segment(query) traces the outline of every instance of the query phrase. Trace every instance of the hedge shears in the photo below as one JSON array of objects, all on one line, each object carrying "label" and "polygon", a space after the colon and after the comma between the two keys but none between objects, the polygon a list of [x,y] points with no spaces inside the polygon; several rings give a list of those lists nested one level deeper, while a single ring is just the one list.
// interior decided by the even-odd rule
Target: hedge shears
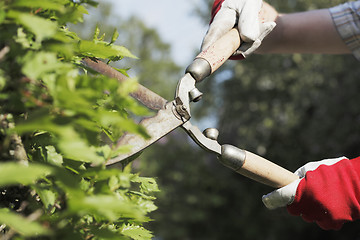
[{"label": "hedge shears", "polygon": [[[131,145],[131,150],[114,158],[109,160],[106,164],[111,165],[121,162],[141,152],[155,142],[172,131],[179,127],[183,128],[188,135],[203,149],[215,154],[224,165],[245,176],[259,182],[272,187],[277,188],[284,186],[292,182],[298,178],[295,174],[255,154],[228,144],[220,145],[217,140],[218,132],[216,128],[209,128],[202,132],[199,128],[191,123],[190,103],[200,101],[202,94],[196,87],[196,84],[214,72],[239,48],[241,40],[237,29],[233,29],[212,45],[200,53],[188,67],[184,76],[179,81],[176,88],[174,100],[168,101],[150,90],[139,84],[137,90],[130,95],[150,109],[157,111],[156,115],[141,120],[139,124],[145,128],[150,137],[146,139],[139,135],[125,133],[117,142],[117,147],[125,145]],[[102,74],[122,81],[126,81],[126,77],[103,62],[84,58],[83,62],[86,66]]]}]

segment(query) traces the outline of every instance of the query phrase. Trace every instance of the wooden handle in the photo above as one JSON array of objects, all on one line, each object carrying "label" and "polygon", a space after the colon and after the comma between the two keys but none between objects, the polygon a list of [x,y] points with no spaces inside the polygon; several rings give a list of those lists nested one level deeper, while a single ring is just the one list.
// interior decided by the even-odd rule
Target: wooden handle
[{"label": "wooden handle", "polygon": [[274,163],[267,160],[253,153],[244,150],[245,154],[245,160],[243,166],[237,170],[238,173],[256,181],[275,188],[279,188],[285,186],[294,181],[298,179],[298,176],[291,172]]},{"label": "wooden handle", "polygon": [[243,150],[232,145],[225,144],[221,146],[221,154],[218,159],[226,166],[243,175],[258,182],[275,188],[279,188],[285,186],[294,181],[298,179],[298,176],[291,172],[257,155],[247,151]]},{"label": "wooden handle", "polygon": [[191,74],[194,79],[198,82],[202,81],[204,79],[210,75],[217,70],[220,66],[224,64],[227,59],[239,48],[241,42],[238,30],[234,28],[224,35],[214,43],[200,53],[188,67],[186,72]]},{"label": "wooden handle", "polygon": [[213,44],[209,47],[200,53],[196,58],[200,58],[204,59],[210,64],[211,68],[211,74],[217,70],[239,47],[241,42],[238,30],[234,28],[231,30],[219,39]]}]

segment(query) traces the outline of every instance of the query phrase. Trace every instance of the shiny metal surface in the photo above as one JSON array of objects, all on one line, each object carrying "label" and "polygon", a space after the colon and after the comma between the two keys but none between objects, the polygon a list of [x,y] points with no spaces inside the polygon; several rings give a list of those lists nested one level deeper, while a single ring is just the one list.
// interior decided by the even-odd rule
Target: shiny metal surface
[{"label": "shiny metal surface", "polygon": [[215,128],[208,128],[204,130],[203,133],[206,137],[213,140],[217,140],[219,135],[219,131]]},{"label": "shiny metal surface", "polygon": [[211,73],[211,66],[209,62],[206,59],[202,58],[197,58],[187,67],[186,72],[191,74],[194,79],[198,82],[202,81],[204,78],[208,77]]},{"label": "shiny metal surface", "polygon": [[124,154],[118,155],[117,157],[110,160],[105,165],[111,165],[126,159],[140,152],[158,140],[172,131],[184,123],[182,120],[176,117],[174,113],[174,107],[175,101],[166,104],[165,108],[158,111],[157,115],[150,118],[146,118],[142,120],[139,124],[145,128],[147,132],[151,137],[149,139],[145,139],[139,135],[126,133],[117,143],[117,146],[123,146],[127,145],[131,146],[131,150]]},{"label": "shiny metal surface", "polygon": [[225,144],[221,146],[221,153],[219,157],[219,161],[226,166],[236,171],[242,167],[244,165],[246,157],[246,153],[245,151],[234,146]]},{"label": "shiny metal surface", "polygon": [[221,155],[221,146],[217,141],[206,137],[199,129],[199,128],[193,125],[188,121],[189,122],[184,123],[182,126],[184,129],[195,142],[201,147],[205,150],[216,154],[219,155]]}]

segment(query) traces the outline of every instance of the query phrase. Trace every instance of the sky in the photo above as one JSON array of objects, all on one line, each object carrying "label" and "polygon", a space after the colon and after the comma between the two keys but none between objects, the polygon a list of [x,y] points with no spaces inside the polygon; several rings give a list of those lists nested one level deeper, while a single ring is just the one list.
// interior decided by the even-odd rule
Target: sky
[{"label": "sky", "polygon": [[194,12],[194,5],[200,6],[201,0],[180,0],[176,1],[172,0],[101,0],[101,1],[111,2],[114,7],[113,12],[123,18],[127,18],[133,15],[135,15],[141,19],[149,27],[154,28],[158,31],[164,42],[171,44],[172,51],[171,54],[175,62],[182,66],[190,64],[196,54],[193,52],[200,48],[203,37],[208,27],[202,23],[199,18]]}]

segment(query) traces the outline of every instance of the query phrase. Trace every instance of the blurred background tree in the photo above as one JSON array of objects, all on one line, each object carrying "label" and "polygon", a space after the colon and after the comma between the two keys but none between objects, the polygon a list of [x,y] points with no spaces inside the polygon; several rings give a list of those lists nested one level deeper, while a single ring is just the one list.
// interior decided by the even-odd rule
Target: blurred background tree
[{"label": "blurred background tree", "polygon": [[[197,104],[192,110],[201,126],[216,127],[220,130],[219,142],[229,143],[261,155],[292,171],[309,161],[340,156],[355,157],[360,154],[359,147],[360,142],[359,129],[360,113],[358,93],[360,70],[354,56],[306,55],[293,54],[289,55],[254,55],[241,62],[228,61],[218,72],[202,83],[200,87],[205,94],[203,101]],[[158,195],[157,206],[160,208],[151,215],[156,220],[148,226],[153,230],[158,239],[243,239],[247,240],[268,239],[360,239],[360,233],[357,222],[346,224],[341,231],[323,231],[313,223],[305,223],[301,218],[289,216],[285,209],[269,211],[262,205],[261,196],[273,190],[245,178],[220,165],[214,156],[204,152],[198,147],[181,131],[177,130],[150,148],[135,162],[134,167],[145,175],[157,177],[162,192]],[[128,29],[123,28],[119,38],[139,59],[133,70],[138,73],[139,81],[171,100],[175,84],[186,66],[177,66],[169,57],[170,44],[163,43],[157,32],[149,28],[139,19],[132,18]],[[329,7],[329,1],[291,0],[273,0],[269,2],[280,12],[290,12]],[[204,24],[208,23],[212,1],[204,0],[202,7],[193,10],[204,20]],[[114,20],[110,21],[121,25],[124,19]],[[345,1],[333,0],[331,6]]]}]

